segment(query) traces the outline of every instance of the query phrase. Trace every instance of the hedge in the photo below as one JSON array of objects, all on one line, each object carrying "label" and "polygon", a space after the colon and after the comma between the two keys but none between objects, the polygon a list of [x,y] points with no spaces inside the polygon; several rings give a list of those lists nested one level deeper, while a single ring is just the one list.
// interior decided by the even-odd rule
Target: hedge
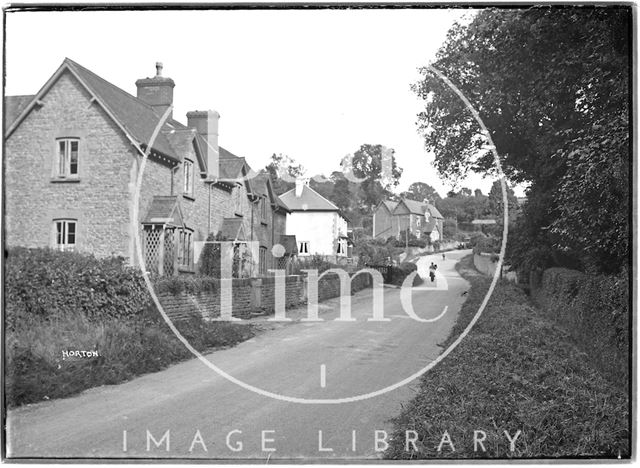
[{"label": "hedge", "polygon": [[628,380],[629,352],[629,297],[630,285],[627,269],[617,276],[591,275],[563,268],[551,268],[544,271],[537,281],[532,281],[531,295],[539,305],[556,318],[564,325],[600,370],[619,385],[625,386]]},{"label": "hedge", "polygon": [[[398,286],[402,286],[404,281],[408,275],[417,270],[417,265],[414,263],[408,262],[404,262],[397,266],[392,266],[392,279],[391,284]],[[416,275],[413,282],[413,286],[421,284],[424,280],[418,275]]]},{"label": "hedge", "polygon": [[151,301],[141,273],[138,269],[126,266],[123,259],[115,257],[103,259],[71,252],[61,252],[49,249],[12,248],[6,254],[5,285],[5,302],[7,309],[7,327],[12,328],[15,320],[26,315],[30,318],[60,317],[70,312],[79,312],[88,319],[111,317],[116,318],[131,317],[141,312]]}]

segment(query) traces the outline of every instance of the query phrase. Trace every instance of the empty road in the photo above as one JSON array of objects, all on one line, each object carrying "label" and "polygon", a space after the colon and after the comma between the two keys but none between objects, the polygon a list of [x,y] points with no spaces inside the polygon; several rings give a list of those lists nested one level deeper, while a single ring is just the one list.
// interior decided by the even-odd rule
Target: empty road
[{"label": "empty road", "polygon": [[[401,405],[412,398],[417,380],[394,390],[366,399],[335,404],[303,404],[267,397],[230,382],[195,358],[160,372],[139,377],[127,383],[91,389],[75,397],[26,406],[10,411],[7,416],[7,453],[8,457],[135,458],[249,458],[257,460],[297,459],[362,459],[381,457],[386,432],[391,435],[392,425],[389,420],[400,413]],[[448,252],[446,262],[438,255],[421,257],[418,264],[426,283],[411,292],[414,310],[421,319],[436,318],[447,307],[446,313],[438,321],[425,323],[410,318],[401,306],[399,289],[384,287],[384,316],[391,320],[384,322],[367,321],[372,315],[372,290],[362,291],[351,297],[353,322],[334,321],[339,315],[339,298],[319,304],[321,322],[300,322],[303,311],[294,311],[292,323],[280,324],[233,348],[212,352],[206,356],[209,361],[241,381],[272,393],[298,399],[347,399],[381,390],[411,376],[437,357],[455,321],[469,284],[455,272],[454,264],[469,251]],[[446,282],[447,290],[433,290],[426,271],[431,260],[438,264],[440,289]]]}]

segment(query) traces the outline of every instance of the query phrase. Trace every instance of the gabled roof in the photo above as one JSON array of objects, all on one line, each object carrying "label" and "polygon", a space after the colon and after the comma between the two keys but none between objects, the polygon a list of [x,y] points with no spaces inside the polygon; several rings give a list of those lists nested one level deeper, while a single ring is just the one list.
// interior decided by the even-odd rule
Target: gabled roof
[{"label": "gabled roof", "polygon": [[427,203],[420,202],[413,200],[404,198],[396,205],[395,209],[402,204],[406,207],[411,214],[424,215],[428,211],[431,216],[435,218],[443,219],[443,217],[434,205]]},{"label": "gabled roof", "polygon": [[308,185],[303,185],[301,195],[300,197],[296,197],[295,188],[288,191],[281,195],[280,198],[291,212],[300,211],[331,211],[340,212],[340,209],[334,204],[309,187]]},{"label": "gabled roof", "polygon": [[4,129],[7,130],[8,128],[16,119],[24,109],[34,97],[34,95],[20,95],[16,96],[6,96],[4,102]]},{"label": "gabled roof", "polygon": [[251,179],[253,191],[254,194],[267,197],[272,205],[276,208],[288,212],[290,211],[286,205],[275,192],[273,188],[273,182],[269,173],[265,171],[261,171]]},{"label": "gabled roof", "polygon": [[430,213],[434,218],[444,219],[444,218],[434,205],[430,204],[426,204],[426,206]]},{"label": "gabled roof", "polygon": [[224,218],[221,226],[219,232],[225,239],[233,241],[242,241],[246,240],[243,224],[242,218]]},{"label": "gabled roof", "polygon": [[184,225],[182,213],[177,196],[154,196],[152,200],[146,215],[141,224],[159,224],[164,225],[166,224],[179,227]]},{"label": "gabled roof", "polygon": [[379,202],[374,211],[377,211],[380,207],[384,206],[391,214],[397,205],[397,202],[396,202],[389,200],[381,200],[383,201]]},{"label": "gabled roof", "polygon": [[[35,96],[6,96],[5,101],[5,138],[7,138],[64,72],[70,72],[88,91],[129,138],[142,148],[146,147],[161,117],[150,105],[107,81],[69,58],[65,58],[62,64]],[[202,174],[207,172],[205,153],[206,140],[191,129],[173,118],[169,118],[164,124],[154,141],[152,148],[174,163],[181,161],[187,144],[194,144]],[[220,147],[220,178],[224,181],[236,181],[243,177],[243,170],[247,173],[251,170],[245,160]]]},{"label": "gabled roof", "polygon": [[298,255],[297,241],[295,235],[279,235],[278,243],[282,245],[285,249],[285,253],[288,255]]}]

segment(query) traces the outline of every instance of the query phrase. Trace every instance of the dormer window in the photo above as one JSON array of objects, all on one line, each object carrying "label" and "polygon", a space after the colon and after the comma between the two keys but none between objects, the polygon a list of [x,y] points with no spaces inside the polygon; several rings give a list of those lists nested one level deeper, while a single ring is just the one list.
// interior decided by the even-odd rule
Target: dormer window
[{"label": "dormer window", "polygon": [[183,163],[184,180],[183,189],[183,194],[189,197],[193,197],[193,177],[194,165],[192,161],[185,159]]},{"label": "dormer window", "polygon": [[79,161],[79,139],[75,138],[63,138],[57,140],[57,150],[55,172],[55,176],[62,178],[69,178],[78,177]]}]

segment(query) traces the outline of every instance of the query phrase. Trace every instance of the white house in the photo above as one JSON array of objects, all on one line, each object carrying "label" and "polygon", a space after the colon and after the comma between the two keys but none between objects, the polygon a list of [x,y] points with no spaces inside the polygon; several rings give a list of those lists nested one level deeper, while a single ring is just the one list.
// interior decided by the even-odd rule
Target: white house
[{"label": "white house", "polygon": [[347,234],[347,228],[348,222],[338,207],[308,186],[308,180],[296,180],[296,187],[280,196],[281,200],[291,212],[287,214],[286,229],[287,235],[295,235],[298,243],[298,255],[302,257],[312,255],[323,255],[328,261],[338,262],[342,258],[346,258],[348,253]]}]

